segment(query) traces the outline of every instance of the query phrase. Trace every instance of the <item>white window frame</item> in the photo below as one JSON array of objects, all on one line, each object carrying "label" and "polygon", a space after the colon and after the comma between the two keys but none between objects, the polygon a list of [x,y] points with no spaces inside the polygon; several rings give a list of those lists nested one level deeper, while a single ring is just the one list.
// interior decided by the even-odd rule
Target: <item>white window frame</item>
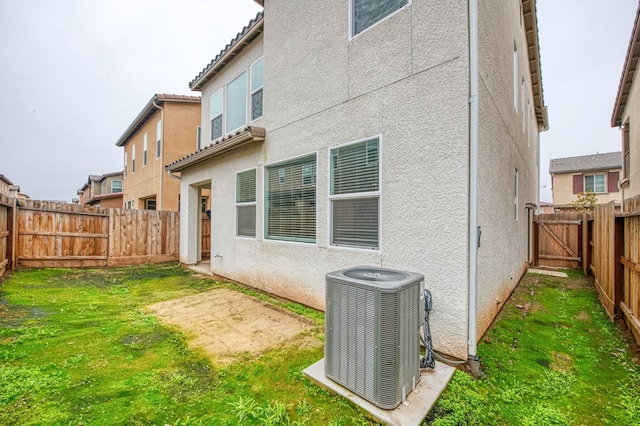
[{"label": "white window frame", "polygon": [[[225,116],[224,112],[225,108],[225,92],[223,88],[221,88],[210,96],[210,101],[209,105],[210,111],[210,119],[209,123],[210,131],[210,140],[213,141],[220,138],[225,135]],[[219,117],[221,118],[221,135],[214,137],[213,132],[213,120]],[[212,108],[215,97],[219,95],[220,97],[220,112],[214,116],[214,109]]]},{"label": "white window frame", "polygon": [[355,27],[355,0],[349,0],[349,35],[350,39],[354,38],[361,34],[362,34],[398,13],[410,6],[413,0],[406,0],[406,4],[397,9],[391,13],[379,19],[379,20],[358,32],[356,34]]},{"label": "white window frame", "polygon": [[[223,110],[224,110],[223,123],[224,125],[223,130],[223,135],[231,133],[246,126],[247,122],[248,96],[248,71],[245,69],[235,77],[225,84]],[[242,97],[244,104],[244,119],[241,125],[234,128],[230,128],[229,123],[230,116],[229,111],[229,104],[233,101],[229,95],[229,86],[241,78],[244,78],[244,92]]]},{"label": "white window frame", "polygon": [[199,150],[203,149],[202,142],[202,130],[201,126],[196,126],[196,149]]},{"label": "white window frame", "polygon": [[124,156],[124,177],[127,177],[128,159],[128,154],[125,149]]},{"label": "white window frame", "polygon": [[513,60],[513,92],[514,90],[513,97],[513,103],[515,111],[518,112],[518,103],[519,99],[518,95],[519,87],[518,54],[517,46],[514,41]]},{"label": "white window frame", "polygon": [[[157,200],[154,198],[148,198],[150,199],[145,199],[145,209],[148,210],[156,210],[157,206]],[[154,207],[153,209],[149,209],[149,203],[153,201]]]},{"label": "white window frame", "polygon": [[[236,237],[246,238],[250,238],[255,239],[257,234],[257,195],[258,191],[257,178],[257,168],[249,168],[251,169],[241,170],[236,172],[236,177],[235,181],[236,187],[236,196],[235,200],[236,212]],[[252,170],[254,171],[254,176],[255,180],[254,185],[254,200],[247,202],[238,202],[238,191],[239,175]],[[239,233],[239,212],[242,207],[251,207],[252,205],[254,208],[254,224],[253,235],[245,235]]]},{"label": "white window frame", "polygon": [[525,103],[526,95],[525,97],[526,89],[525,80],[524,75],[521,80],[521,105],[522,127],[522,131],[525,132],[525,123],[527,112],[525,108]]},{"label": "white window frame", "polygon": [[157,121],[156,128],[156,159],[158,159],[161,157],[162,145],[162,119],[161,119]]},{"label": "white window frame", "polygon": [[[378,134],[373,136],[352,141],[339,145],[331,147],[328,151],[328,163],[327,171],[328,175],[327,179],[328,185],[327,191],[328,195],[328,204],[327,208],[328,218],[328,236],[327,234],[328,247],[336,249],[359,250],[370,252],[374,251],[378,252],[382,250],[382,216],[381,212],[382,198],[382,135]],[[343,147],[377,139],[378,143],[378,190],[374,191],[355,193],[333,195],[331,186],[332,160],[333,150]],[[377,247],[373,248],[351,245],[341,245],[333,244],[333,226],[334,222],[333,213],[333,201],[349,199],[357,199],[360,198],[378,198],[378,242]]]},{"label": "white window frame", "polygon": [[[122,193],[123,191],[123,181],[118,179],[115,179],[111,181],[111,193]],[[119,191],[114,191],[114,184],[115,182],[119,182],[120,186]]]},{"label": "white window frame", "polygon": [[148,146],[148,136],[146,132],[143,137],[143,167],[145,167],[147,166]]},{"label": "white window frame", "polygon": [[519,220],[519,173],[518,168],[514,168],[514,218],[517,223]]},{"label": "white window frame", "polygon": [[[264,67],[264,58],[263,56],[251,65],[250,70],[250,79],[249,77],[250,90],[248,102],[249,102],[250,116],[251,122],[263,117],[264,97],[264,90],[263,92],[264,84],[264,72],[262,72],[262,84],[254,88],[254,84],[253,77],[255,72],[254,68],[258,63],[262,62],[262,66]],[[261,114],[254,118],[253,107],[253,95],[261,91],[263,97],[261,101]]]},{"label": "white window frame", "polygon": [[[583,175],[583,188],[585,193],[590,192],[597,194],[603,194],[608,193],[608,185],[607,178],[608,173],[594,173],[587,175]],[[597,191],[596,180],[596,176],[603,176],[603,191]],[[589,191],[587,188],[587,180],[590,176],[593,180],[593,191]]]}]

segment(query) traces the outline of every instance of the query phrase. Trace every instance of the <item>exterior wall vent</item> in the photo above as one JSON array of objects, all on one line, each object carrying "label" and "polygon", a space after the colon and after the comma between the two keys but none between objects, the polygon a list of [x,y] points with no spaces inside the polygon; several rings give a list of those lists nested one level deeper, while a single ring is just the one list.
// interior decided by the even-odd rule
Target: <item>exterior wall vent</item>
[{"label": "exterior wall vent", "polygon": [[415,387],[420,379],[420,327],[424,321],[423,274],[366,266],[360,266],[326,274],[325,365],[325,376],[379,407],[385,409],[392,409],[398,406]]}]

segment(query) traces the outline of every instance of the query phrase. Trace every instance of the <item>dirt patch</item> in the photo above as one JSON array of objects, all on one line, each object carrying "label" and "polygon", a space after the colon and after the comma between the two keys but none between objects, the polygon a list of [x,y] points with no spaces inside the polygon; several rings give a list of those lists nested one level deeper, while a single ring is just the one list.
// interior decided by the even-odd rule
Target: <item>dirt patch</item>
[{"label": "dirt patch", "polygon": [[182,329],[190,336],[189,344],[202,350],[220,364],[230,364],[246,353],[254,355],[280,346],[301,333],[311,329],[314,325],[304,318],[242,293],[224,288],[219,288],[202,293],[151,305],[147,307],[164,322]]}]

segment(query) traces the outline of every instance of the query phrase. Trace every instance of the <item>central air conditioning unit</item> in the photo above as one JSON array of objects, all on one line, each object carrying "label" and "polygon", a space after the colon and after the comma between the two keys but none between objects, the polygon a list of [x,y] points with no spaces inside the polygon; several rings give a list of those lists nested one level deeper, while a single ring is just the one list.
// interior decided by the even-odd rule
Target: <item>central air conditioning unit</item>
[{"label": "central air conditioning unit", "polygon": [[392,409],[398,406],[415,387],[420,379],[420,328],[424,321],[424,275],[416,273],[366,266],[360,266],[326,274],[325,361],[325,376],[379,407],[385,409]]}]

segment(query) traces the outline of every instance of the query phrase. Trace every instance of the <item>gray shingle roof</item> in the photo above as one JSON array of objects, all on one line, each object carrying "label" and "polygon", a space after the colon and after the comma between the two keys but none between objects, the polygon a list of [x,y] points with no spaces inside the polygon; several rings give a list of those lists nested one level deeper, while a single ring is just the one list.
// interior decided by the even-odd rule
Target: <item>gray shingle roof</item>
[{"label": "gray shingle roof", "polygon": [[570,157],[554,159],[550,159],[549,173],[553,174],[558,173],[565,173],[583,171],[599,170],[620,169],[622,168],[622,156],[621,152],[610,152],[612,153],[595,154],[583,156]]}]

